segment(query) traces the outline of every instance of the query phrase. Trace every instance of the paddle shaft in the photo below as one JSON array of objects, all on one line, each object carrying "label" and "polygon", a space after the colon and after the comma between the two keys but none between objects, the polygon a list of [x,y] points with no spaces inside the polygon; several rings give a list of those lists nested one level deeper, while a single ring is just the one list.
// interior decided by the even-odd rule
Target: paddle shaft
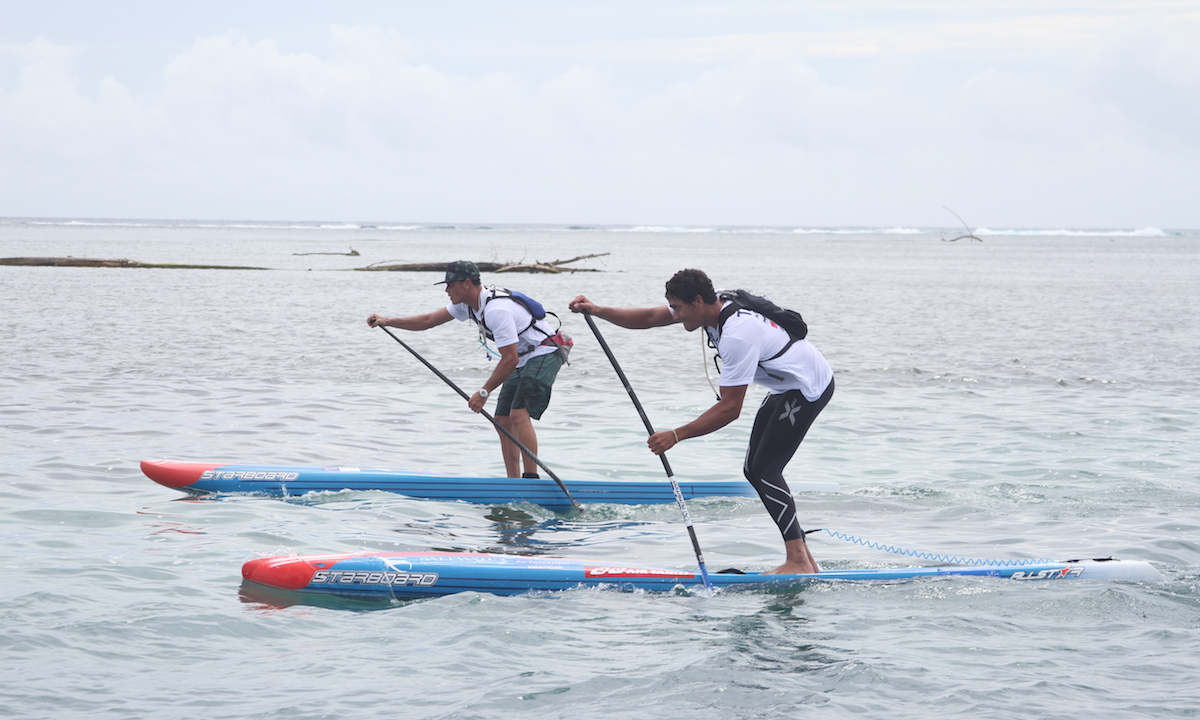
[{"label": "paddle shaft", "polygon": [[[527,455],[553,479],[562,490],[576,510],[582,511],[582,506],[572,495],[563,482],[534,454],[514,436],[512,432],[501,424],[490,414],[481,409],[480,414],[487,418],[491,423],[523,452]],[[469,401],[470,397],[447,376],[386,327],[382,325],[377,325],[382,329],[461,396]]]},{"label": "paddle shaft", "polygon": [[[672,487],[677,503],[682,515],[696,556],[703,581],[706,588],[712,588],[697,536],[680,487],[664,452],[659,457]],[[655,431],[636,394],[613,353],[588,312],[583,312],[584,318],[597,339],[630,397],[649,434],[653,435]]]}]

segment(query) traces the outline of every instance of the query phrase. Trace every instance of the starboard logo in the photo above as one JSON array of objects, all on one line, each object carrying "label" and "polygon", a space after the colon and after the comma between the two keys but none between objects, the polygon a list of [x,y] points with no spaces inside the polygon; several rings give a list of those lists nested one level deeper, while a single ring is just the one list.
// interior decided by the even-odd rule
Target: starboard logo
[{"label": "starboard logo", "polygon": [[590,566],[585,568],[585,576],[590,577],[643,577],[647,576],[660,577],[680,577],[689,578],[694,577],[694,573],[681,571],[650,568],[627,567]]},{"label": "starboard logo", "polygon": [[405,585],[426,587],[434,585],[439,577],[437,573],[366,571],[336,571],[322,570],[315,572],[309,584],[357,584],[399,586]]},{"label": "starboard logo", "polygon": [[298,479],[299,472],[271,471],[220,471],[208,470],[201,474],[200,480],[273,480],[288,481]]},{"label": "starboard logo", "polygon": [[1053,580],[1079,577],[1084,571],[1083,566],[1069,566],[1065,567],[1041,570],[1036,572],[1028,571],[1017,571],[1012,574],[1011,579],[1016,580]]}]

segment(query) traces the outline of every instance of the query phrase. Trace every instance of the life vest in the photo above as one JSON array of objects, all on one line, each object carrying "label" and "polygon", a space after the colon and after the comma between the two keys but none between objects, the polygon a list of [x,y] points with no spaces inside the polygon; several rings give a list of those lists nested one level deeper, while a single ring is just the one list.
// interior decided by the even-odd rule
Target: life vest
[{"label": "life vest", "polygon": [[[531,319],[529,324],[517,333],[518,338],[532,328],[546,336],[538,346],[552,345],[556,347],[565,363],[573,344],[573,340],[561,331],[561,321],[555,313],[547,311],[540,302],[518,291],[492,287],[490,297],[487,302],[498,300],[510,300],[517,303],[529,312]],[[477,314],[474,309],[468,306],[469,317],[478,325],[482,339],[494,340],[494,335],[491,329],[487,326],[483,311]],[[553,316],[560,327],[552,334],[537,326],[537,321],[545,319],[548,315]],[[519,353],[519,357],[532,352],[534,347]]]},{"label": "life vest", "polygon": [[[742,289],[717,292],[718,300],[730,302],[720,312],[718,320],[718,334],[722,331],[726,321],[741,309],[749,310],[758,313],[788,333],[789,339],[782,349],[771,357],[759,362],[759,366],[781,357],[797,342],[807,336],[807,326],[799,312],[781,307],[766,298],[750,293]],[[708,339],[708,345],[716,350],[716,344],[710,335]],[[782,379],[768,372],[771,377]]]}]

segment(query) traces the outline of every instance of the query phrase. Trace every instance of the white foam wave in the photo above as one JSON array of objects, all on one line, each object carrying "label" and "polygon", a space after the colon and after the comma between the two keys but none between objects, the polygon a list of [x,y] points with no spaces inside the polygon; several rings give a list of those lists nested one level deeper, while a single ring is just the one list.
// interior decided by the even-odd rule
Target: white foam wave
[{"label": "white foam wave", "polygon": [[896,227],[892,228],[799,228],[792,230],[793,234],[823,234],[846,235],[902,234],[906,235],[915,234],[930,233],[931,231],[912,228]]},{"label": "white foam wave", "polygon": [[690,227],[686,226],[646,226],[644,225],[625,228],[612,228],[612,232],[651,233],[707,233],[716,232],[715,228]]},{"label": "white foam wave", "polygon": [[975,235],[1006,236],[1040,236],[1063,237],[1167,237],[1178,234],[1167,232],[1158,228],[1149,227],[1147,228],[1130,230],[1126,229],[1093,230],[1067,229],[998,229],[980,228],[975,231]]},{"label": "white foam wave", "polygon": [[125,221],[108,221],[98,220],[94,221],[80,220],[30,220],[20,224],[39,226],[66,227],[159,227],[167,225],[160,223]]},{"label": "white foam wave", "polygon": [[[610,225],[489,225],[438,223],[390,223],[382,224],[350,222],[167,220],[116,219],[0,218],[0,225],[20,225],[46,227],[104,228],[225,229],[232,230],[365,231],[387,233],[458,231],[515,232],[595,232],[665,234],[754,234],[833,235],[899,235],[903,236],[961,234],[961,228],[865,227],[804,227],[649,225],[624,226]],[[979,228],[973,232],[978,236],[1056,237],[1075,238],[1104,237],[1145,238],[1195,236],[1196,230],[1164,230],[1154,226],[1137,229],[1037,229]]]},{"label": "white foam wave", "polygon": [[365,226],[350,223],[340,224],[310,223],[251,223],[231,222],[229,223],[165,223],[164,226],[175,227],[191,227],[209,229],[257,229],[280,230],[352,230],[361,229]]},{"label": "white foam wave", "polygon": [[707,234],[761,234],[765,235],[778,234],[848,234],[879,233],[884,231],[872,229],[871,230],[836,228],[802,228],[746,226],[712,227],[694,226],[636,226],[632,227],[598,227],[593,229],[603,231],[629,233],[684,233]]}]

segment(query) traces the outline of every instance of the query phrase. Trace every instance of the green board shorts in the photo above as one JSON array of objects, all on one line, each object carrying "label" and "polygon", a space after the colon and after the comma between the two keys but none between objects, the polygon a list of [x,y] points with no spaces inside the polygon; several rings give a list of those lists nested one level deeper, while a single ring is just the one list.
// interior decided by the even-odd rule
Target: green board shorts
[{"label": "green board shorts", "polygon": [[561,353],[555,352],[531,358],[521,367],[516,369],[503,384],[497,402],[495,416],[509,416],[512,409],[526,409],[532,419],[540,419],[550,401],[552,386],[563,363]]}]

